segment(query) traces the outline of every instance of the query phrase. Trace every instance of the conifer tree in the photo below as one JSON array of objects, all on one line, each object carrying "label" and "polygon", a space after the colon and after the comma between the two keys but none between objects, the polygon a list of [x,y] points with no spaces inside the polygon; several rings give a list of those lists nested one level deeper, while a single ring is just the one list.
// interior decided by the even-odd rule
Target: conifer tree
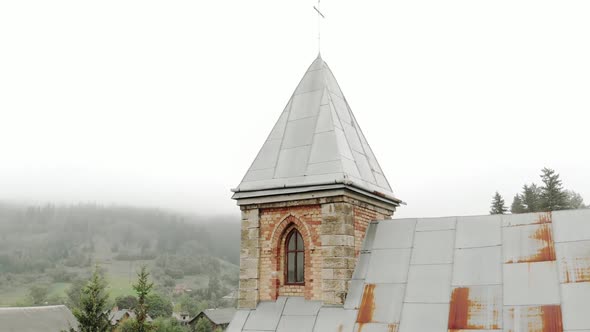
[{"label": "conifer tree", "polygon": [[512,214],[526,213],[526,209],[524,205],[523,204],[522,199],[520,194],[516,194],[513,199],[513,200],[510,211],[511,211]]},{"label": "conifer tree", "polygon": [[491,206],[490,214],[505,214],[508,210],[505,205],[505,204],[504,200],[500,194],[496,191],[495,196],[494,194],[493,200]]},{"label": "conifer tree", "polygon": [[567,209],[568,207],[567,196],[562,186],[562,183],[557,173],[553,169],[543,168],[542,173],[540,176],[543,183],[540,194],[540,211],[551,211]]},{"label": "conifer tree", "polygon": [[569,209],[575,209],[587,208],[589,207],[584,204],[584,201],[582,197],[579,193],[575,192],[572,190],[566,190],[567,204]]},{"label": "conifer tree", "polygon": [[80,325],[78,330],[81,332],[105,332],[110,331],[110,325],[108,319],[108,311],[106,307],[108,296],[106,292],[106,283],[99,271],[98,267],[96,267],[92,277],[82,289],[79,303],[79,307],[73,309],[73,313]]},{"label": "conifer tree", "polygon": [[524,207],[524,212],[539,212],[541,203],[540,202],[540,196],[541,192],[540,188],[538,188],[536,184],[532,183],[531,185],[523,185],[523,191],[521,197],[522,203]]},{"label": "conifer tree", "polygon": [[151,329],[151,325],[147,321],[147,316],[148,306],[146,301],[153,287],[153,283],[149,281],[149,274],[145,265],[144,265],[138,273],[138,277],[137,284],[133,284],[132,286],[135,291],[137,295],[137,304],[134,310],[136,315],[137,332],[146,332]]}]

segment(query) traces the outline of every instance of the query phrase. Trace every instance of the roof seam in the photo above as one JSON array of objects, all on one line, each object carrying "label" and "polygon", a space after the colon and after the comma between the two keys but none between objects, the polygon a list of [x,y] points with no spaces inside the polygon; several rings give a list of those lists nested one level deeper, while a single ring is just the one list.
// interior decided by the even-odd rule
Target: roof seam
[{"label": "roof seam", "polygon": [[[332,100],[332,94],[334,93],[328,93],[329,104],[334,111],[333,114],[335,114],[340,125],[342,131],[344,135],[345,140],[346,138],[346,133],[344,132],[344,128],[342,124],[342,122],[334,104]],[[342,169],[342,173],[344,176],[344,178],[348,178],[349,176],[347,172],[345,170],[344,165],[340,159]],[[343,157],[344,157],[343,153],[342,153],[340,144],[338,144],[338,140],[336,145],[338,150],[338,154]],[[355,166],[359,172],[360,175],[360,172],[358,169],[358,165],[354,161]],[[324,62],[324,64],[329,71],[329,67]],[[324,83],[327,84],[325,75],[324,78]],[[333,123],[335,119],[332,119]],[[332,74],[331,71],[330,69],[330,74]],[[349,148],[350,150],[350,145]],[[351,153],[352,155],[352,150]]]}]

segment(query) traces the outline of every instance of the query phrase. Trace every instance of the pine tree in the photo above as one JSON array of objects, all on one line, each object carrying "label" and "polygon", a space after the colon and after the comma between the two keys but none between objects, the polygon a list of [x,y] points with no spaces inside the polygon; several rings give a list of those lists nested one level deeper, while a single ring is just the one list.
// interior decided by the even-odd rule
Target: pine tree
[{"label": "pine tree", "polygon": [[513,199],[513,200],[510,211],[511,211],[512,214],[526,213],[526,209],[524,205],[523,204],[522,199],[520,194],[516,194]]},{"label": "pine tree", "polygon": [[534,183],[530,185],[523,185],[523,191],[521,195],[522,203],[525,209],[524,212],[539,212],[541,204],[540,200],[541,190],[537,187]]},{"label": "pine tree", "polygon": [[106,283],[99,271],[98,267],[96,267],[92,277],[82,289],[78,308],[74,308],[73,313],[80,325],[78,330],[81,332],[105,332],[110,331],[110,326],[107,315],[108,313],[106,306],[108,295],[106,292]]},{"label": "pine tree", "polygon": [[134,310],[136,315],[137,327],[137,332],[146,332],[151,329],[151,325],[147,321],[147,316],[148,306],[146,302],[147,297],[149,296],[150,292],[153,287],[153,283],[149,282],[149,273],[147,270],[146,266],[142,266],[140,272],[138,272],[138,277],[137,284],[133,284],[132,286],[135,291],[137,295],[137,304]]},{"label": "pine tree", "polygon": [[496,191],[495,196],[494,194],[493,200],[491,206],[490,214],[505,214],[508,210],[505,205],[505,204],[504,200],[500,194]]},{"label": "pine tree", "polygon": [[579,193],[577,193],[572,190],[566,190],[565,193],[566,193],[568,209],[576,209],[587,208],[582,197]]},{"label": "pine tree", "polygon": [[541,176],[543,184],[540,195],[540,211],[550,211],[567,209],[568,207],[567,196],[562,186],[562,183],[558,175],[554,170],[547,168],[543,168]]}]

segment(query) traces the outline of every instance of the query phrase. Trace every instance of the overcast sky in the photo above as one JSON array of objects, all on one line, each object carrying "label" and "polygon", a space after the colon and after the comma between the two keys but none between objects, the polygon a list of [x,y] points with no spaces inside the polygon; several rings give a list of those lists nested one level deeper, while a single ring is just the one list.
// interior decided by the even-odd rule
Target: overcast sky
[{"label": "overcast sky", "polygon": [[[261,1],[35,1],[0,1],[0,200],[47,202],[98,202],[160,207],[200,213],[238,214],[229,189],[237,186],[310,63],[317,55],[317,17],[309,0]],[[487,214],[492,196],[497,189],[509,203],[522,184],[538,180],[541,167],[552,167],[561,174],[565,187],[576,190],[590,202],[590,138],[588,117],[590,103],[590,1],[427,1],[323,0],[320,6],[326,17],[322,24],[322,56],[331,68],[397,196],[408,203],[395,214],[400,217]]]}]

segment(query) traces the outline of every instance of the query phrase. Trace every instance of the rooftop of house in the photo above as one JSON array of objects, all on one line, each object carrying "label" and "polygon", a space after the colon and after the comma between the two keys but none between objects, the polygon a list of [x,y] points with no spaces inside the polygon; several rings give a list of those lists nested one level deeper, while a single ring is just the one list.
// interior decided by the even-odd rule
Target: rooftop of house
[{"label": "rooftop of house", "polygon": [[[110,311],[109,314],[109,320],[111,324],[112,325],[116,325],[124,318],[128,317],[132,319],[135,319],[136,315],[134,311],[135,310],[126,309],[122,309],[115,308],[115,309]],[[152,321],[152,318],[148,315],[146,318],[147,322]]]},{"label": "rooftop of house", "polygon": [[236,309],[232,308],[221,308],[219,309],[207,309],[196,315],[190,322],[190,324],[196,323],[196,320],[205,316],[212,322],[217,325],[222,325],[229,324],[236,312]]},{"label": "rooftop of house", "polygon": [[227,331],[336,332],[369,331],[408,332],[484,330],[489,331],[590,331],[590,316],[586,313],[590,305],[590,209],[542,213],[386,220],[372,222],[369,226],[344,306],[324,306],[321,302],[307,301],[300,297],[279,297],[277,301],[260,302],[256,310],[238,310]]},{"label": "rooftop of house", "polygon": [[0,308],[0,332],[40,332],[69,330],[71,328],[77,328],[78,322],[69,309],[63,305],[58,305],[54,306],[28,307],[16,307]]}]

